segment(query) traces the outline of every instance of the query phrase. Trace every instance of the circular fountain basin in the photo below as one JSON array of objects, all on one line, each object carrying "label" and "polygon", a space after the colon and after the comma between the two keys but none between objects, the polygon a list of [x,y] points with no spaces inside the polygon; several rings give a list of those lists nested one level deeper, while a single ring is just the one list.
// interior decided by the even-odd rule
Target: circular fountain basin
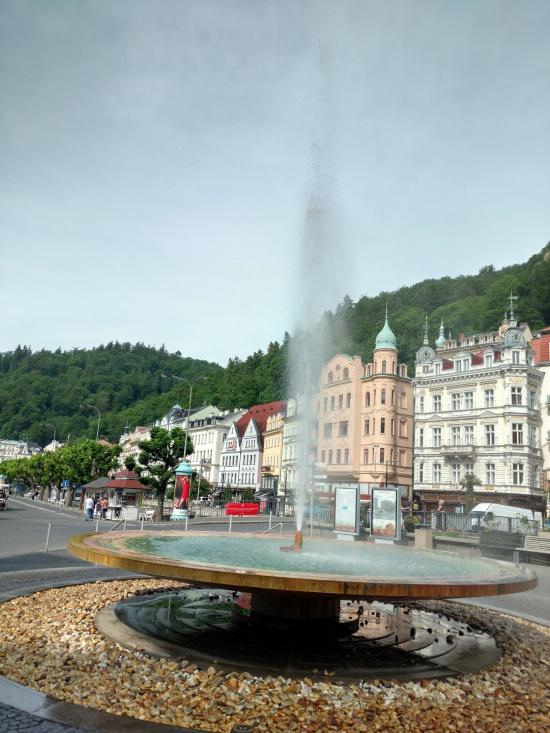
[{"label": "circular fountain basin", "polygon": [[537,586],[537,576],[531,570],[517,565],[479,558],[471,558],[440,551],[417,550],[405,547],[361,542],[347,543],[323,539],[305,538],[303,552],[281,552],[281,546],[290,543],[289,538],[240,533],[236,534],[174,530],[174,531],[116,532],[77,535],[70,539],[69,548],[72,553],[90,562],[121,568],[152,576],[182,580],[202,586],[228,588],[260,594],[279,594],[321,598],[382,599],[396,601],[411,599],[456,598],[497,595],[527,591]]}]

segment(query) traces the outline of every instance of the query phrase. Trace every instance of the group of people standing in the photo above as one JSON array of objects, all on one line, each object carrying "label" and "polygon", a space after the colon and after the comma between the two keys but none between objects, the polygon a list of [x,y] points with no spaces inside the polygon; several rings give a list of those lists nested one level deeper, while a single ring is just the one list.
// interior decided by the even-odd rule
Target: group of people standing
[{"label": "group of people standing", "polygon": [[84,512],[86,521],[91,521],[94,517],[104,519],[106,519],[106,515],[108,507],[108,499],[106,496],[100,497],[90,496],[86,496],[84,503]]}]

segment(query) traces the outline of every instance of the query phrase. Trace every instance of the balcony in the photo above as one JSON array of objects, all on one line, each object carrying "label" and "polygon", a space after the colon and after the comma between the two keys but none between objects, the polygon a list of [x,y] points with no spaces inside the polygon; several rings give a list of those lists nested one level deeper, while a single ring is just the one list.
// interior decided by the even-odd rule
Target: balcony
[{"label": "balcony", "polygon": [[441,446],[441,454],[448,459],[455,458],[459,459],[461,458],[468,457],[474,459],[476,451],[476,447],[472,443],[459,442],[452,445],[445,445]]}]

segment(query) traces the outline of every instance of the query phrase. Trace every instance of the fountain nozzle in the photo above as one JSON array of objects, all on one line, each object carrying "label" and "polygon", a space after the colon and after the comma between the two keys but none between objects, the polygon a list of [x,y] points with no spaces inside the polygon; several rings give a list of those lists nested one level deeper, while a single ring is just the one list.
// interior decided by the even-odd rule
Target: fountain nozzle
[{"label": "fountain nozzle", "polygon": [[282,551],[291,552],[301,552],[303,548],[303,534],[301,530],[297,530],[294,537],[294,544],[290,546],[283,546],[279,549]]}]

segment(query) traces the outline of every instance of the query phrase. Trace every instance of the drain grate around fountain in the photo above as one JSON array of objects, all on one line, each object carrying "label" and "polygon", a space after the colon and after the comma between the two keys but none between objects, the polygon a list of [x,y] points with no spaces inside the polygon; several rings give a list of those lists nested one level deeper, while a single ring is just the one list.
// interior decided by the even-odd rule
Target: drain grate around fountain
[{"label": "drain grate around fountain", "polygon": [[485,633],[476,631],[460,621],[432,612],[377,602],[341,601],[340,624],[329,633],[318,632],[310,634],[294,633],[288,628],[280,630],[250,622],[250,594],[225,590],[190,588],[173,592],[166,591],[129,598],[98,614],[96,621],[99,630],[122,645],[154,654],[189,660],[200,666],[214,665],[222,669],[265,675],[328,677],[335,679],[383,679],[408,680],[445,677],[476,672],[490,667],[498,661],[500,653],[493,638]]}]

